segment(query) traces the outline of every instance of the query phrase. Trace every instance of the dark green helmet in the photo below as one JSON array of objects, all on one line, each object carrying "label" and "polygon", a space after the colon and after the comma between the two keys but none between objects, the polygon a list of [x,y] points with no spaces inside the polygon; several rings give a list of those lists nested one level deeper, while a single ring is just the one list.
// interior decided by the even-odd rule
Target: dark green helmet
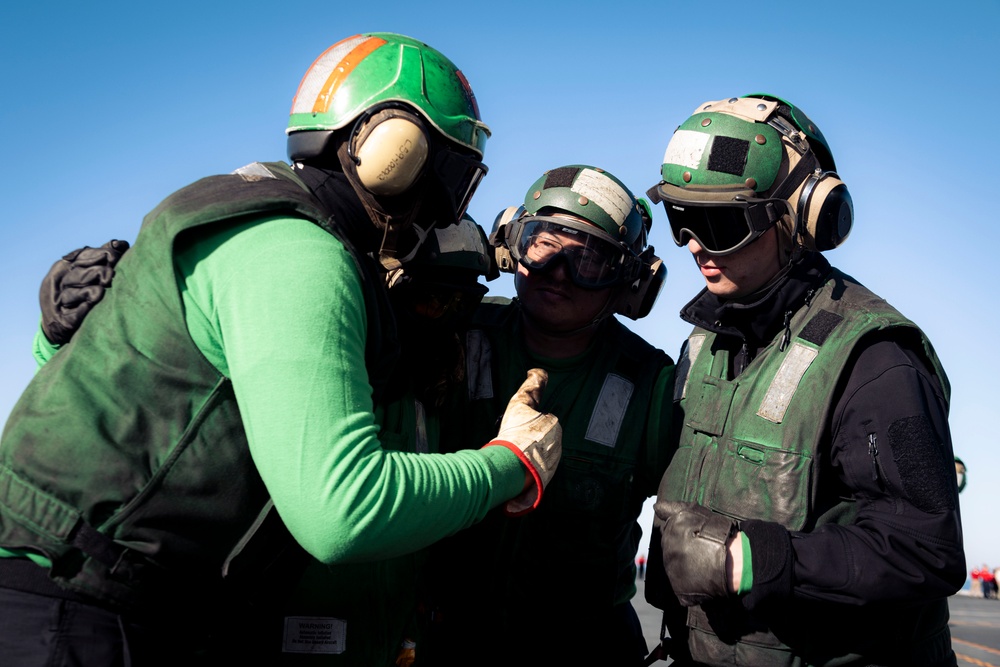
[{"label": "dark green helmet", "polygon": [[846,187],[834,170],[834,161],[824,135],[800,109],[777,97],[762,93],[703,103],[674,131],[663,157],[660,182],[647,192],[654,202],[664,204],[675,243],[685,245],[692,237],[709,254],[723,255],[738,251],[780,223],[783,254],[789,254],[799,245],[819,251],[837,247],[849,234],[853,221],[853,205]]},{"label": "dark green helmet", "polygon": [[616,242],[624,245],[638,254],[646,244],[646,227],[643,221],[643,209],[633,194],[618,178],[602,169],[586,165],[570,165],[549,170],[533,183],[526,194],[523,206],[529,215],[537,215],[540,211],[568,213],[589,222],[603,231]]}]

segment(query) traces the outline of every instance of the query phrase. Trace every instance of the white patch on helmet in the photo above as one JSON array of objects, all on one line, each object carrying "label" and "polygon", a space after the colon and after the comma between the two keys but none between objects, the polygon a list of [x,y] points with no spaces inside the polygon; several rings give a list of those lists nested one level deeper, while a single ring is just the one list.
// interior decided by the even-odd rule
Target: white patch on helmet
[{"label": "white patch on helmet", "polygon": [[476,252],[485,256],[486,250],[483,240],[475,224],[467,219],[464,219],[458,224],[436,229],[435,232],[440,252],[445,253],[468,251]]},{"label": "white patch on helmet", "polygon": [[572,191],[585,197],[599,206],[613,219],[618,226],[622,225],[633,208],[633,200],[624,188],[605,174],[591,169],[584,169],[579,174],[571,187]]},{"label": "white patch on helmet", "polygon": [[325,92],[331,73],[354,48],[371,37],[359,36],[359,37],[342,41],[332,47],[322,54],[313,64],[304,77],[294,98],[291,113],[311,113],[319,96]]},{"label": "white patch on helmet", "polygon": [[687,130],[677,130],[673,135],[666,149],[663,160],[663,164],[673,164],[692,169],[698,168],[711,135],[704,133]]}]

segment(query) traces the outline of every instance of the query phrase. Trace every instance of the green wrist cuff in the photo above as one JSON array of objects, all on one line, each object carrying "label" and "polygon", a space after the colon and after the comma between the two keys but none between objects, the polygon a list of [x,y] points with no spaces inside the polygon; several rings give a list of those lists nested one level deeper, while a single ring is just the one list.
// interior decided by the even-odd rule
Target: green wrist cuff
[{"label": "green wrist cuff", "polygon": [[737,593],[740,595],[747,593],[751,590],[753,583],[753,578],[752,555],[749,539],[745,532],[740,531],[740,536],[743,559],[740,583],[740,588]]}]

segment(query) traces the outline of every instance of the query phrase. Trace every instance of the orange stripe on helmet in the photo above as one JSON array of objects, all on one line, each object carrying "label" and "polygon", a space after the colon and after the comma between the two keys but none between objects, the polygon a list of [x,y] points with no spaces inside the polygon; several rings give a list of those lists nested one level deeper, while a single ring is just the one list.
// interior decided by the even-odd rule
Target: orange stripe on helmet
[{"label": "orange stripe on helmet", "polygon": [[[338,88],[355,68],[369,55],[378,48],[386,44],[386,40],[376,37],[370,37],[361,42],[345,55],[340,60],[336,65],[331,68],[323,85],[319,88],[311,110],[315,114],[321,114],[327,112]],[[311,75],[318,73],[312,71],[324,61],[330,52],[338,48],[343,42],[356,39],[357,36],[339,42],[328,49],[316,59],[304,78],[296,94],[296,98],[301,93]],[[297,102],[293,100],[293,110]]]}]

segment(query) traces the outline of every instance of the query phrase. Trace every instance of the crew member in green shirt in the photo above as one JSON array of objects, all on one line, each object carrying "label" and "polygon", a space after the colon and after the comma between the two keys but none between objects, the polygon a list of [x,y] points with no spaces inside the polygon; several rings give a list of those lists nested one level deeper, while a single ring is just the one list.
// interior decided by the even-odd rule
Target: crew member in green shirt
[{"label": "crew member in green shirt", "polygon": [[117,267],[115,286],[93,310],[72,340],[39,371],[15,407],[4,429],[0,458],[0,607],[6,621],[0,629],[0,653],[14,665],[48,656],[48,664],[133,665],[224,663],[233,656],[212,653],[233,609],[283,573],[264,567],[300,547],[323,564],[378,560],[413,551],[474,523],[505,500],[514,512],[534,507],[558,462],[561,434],[557,419],[533,409],[546,376],[534,371],[512,400],[493,446],[441,456],[387,451],[380,444],[374,410],[390,381],[398,346],[383,271],[398,268],[414,255],[431,219],[441,226],[457,223],[486,168],[480,160],[488,133],[465,78],[446,57],[419,41],[386,32],[343,39],[321,55],[306,73],[293,102],[288,132],[291,163],[253,163],[228,175],[208,177],[171,195],[146,218],[134,244]]}]

